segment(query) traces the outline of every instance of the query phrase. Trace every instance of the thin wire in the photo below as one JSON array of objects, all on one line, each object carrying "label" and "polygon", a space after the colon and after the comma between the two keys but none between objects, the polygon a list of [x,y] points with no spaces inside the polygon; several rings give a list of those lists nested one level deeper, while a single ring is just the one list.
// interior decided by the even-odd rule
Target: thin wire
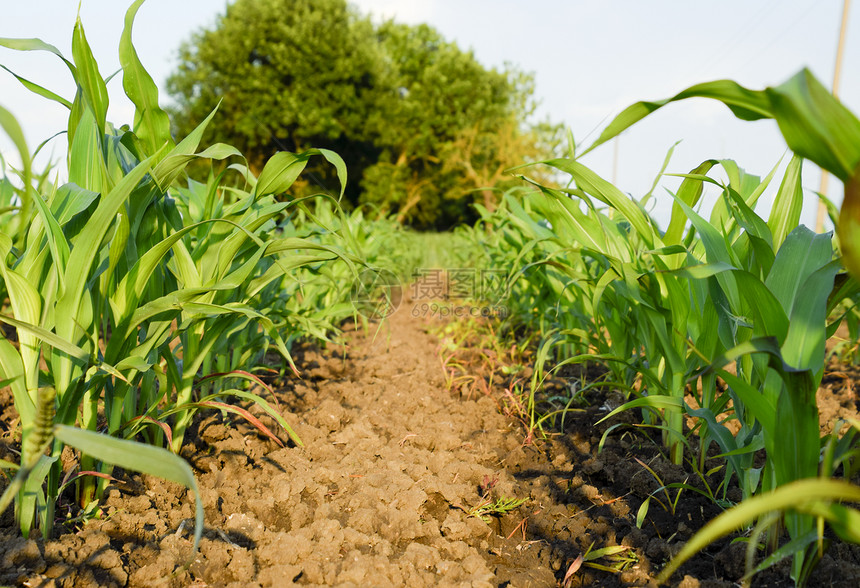
[{"label": "thin wire", "polygon": [[752,63],[757,60],[760,60],[765,53],[772,48],[775,43],[781,39],[788,33],[802,20],[807,17],[812,10],[819,6],[816,4],[812,4],[789,25],[778,32],[776,36],[771,39],[764,47],[756,52],[752,52],[749,58],[741,65],[741,69],[745,69]]},{"label": "thin wire", "polygon": [[737,30],[721,48],[712,54],[710,58],[701,69],[703,72],[707,72],[719,65],[740,46],[739,43],[742,39],[748,37],[758,27],[764,22],[765,15],[771,12],[775,6],[781,3],[781,0],[772,0],[767,4],[763,5],[751,18],[747,19],[745,25]]}]

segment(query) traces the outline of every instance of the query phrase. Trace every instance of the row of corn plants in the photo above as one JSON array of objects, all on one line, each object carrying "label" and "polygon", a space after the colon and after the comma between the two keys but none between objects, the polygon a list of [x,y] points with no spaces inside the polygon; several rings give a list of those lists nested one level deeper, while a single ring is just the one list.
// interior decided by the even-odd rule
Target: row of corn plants
[{"label": "row of corn plants", "polygon": [[[725,462],[722,492],[712,496],[725,507],[728,482],[736,479],[745,500],[701,532],[662,574],[663,581],[687,557],[720,535],[758,520],[755,537],[767,532],[774,553],[749,573],[792,555],[791,576],[799,586],[805,584],[825,548],[824,522],[844,540],[859,541],[858,511],[842,506],[841,500],[858,502],[860,488],[849,483],[859,466],[858,424],[838,426],[835,434],[821,439],[815,394],[824,372],[826,340],[850,313],[858,294],[858,208],[860,199],[860,122],[805,70],[781,86],[757,92],[727,81],[697,85],[666,101],[637,103],[620,114],[589,149],[543,163],[570,179],[566,189],[554,188],[532,182],[533,190],[507,193],[498,211],[481,211],[483,218],[469,233],[476,248],[490,236],[489,263],[510,268],[508,289],[511,327],[521,323],[543,334],[531,387],[531,404],[544,376],[567,364],[599,361],[609,369],[603,385],[625,391],[630,400],[605,418],[627,410],[641,411],[644,425],[660,431],[670,459],[703,473],[709,448],[716,446]],[[764,179],[747,173],[731,160],[707,160],[685,175],[672,197],[672,211],[668,226],[662,230],[646,211],[655,190],[638,200],[625,194],[581,163],[581,156],[666,104],[695,96],[720,100],[743,120],[775,119],[794,154],[777,182],[777,166]],[[811,160],[846,182],[846,195],[840,215],[830,206],[839,236],[816,234],[799,224],[803,198],[801,179],[803,157]],[[775,197],[766,219],[754,210],[761,196],[774,183]],[[706,186],[720,194],[708,215],[701,210]],[[775,549],[783,526],[788,533],[788,543]],[[759,450],[765,454],[764,467],[753,467]],[[697,423],[692,432],[685,428],[687,418]]]},{"label": "row of corn plants", "polygon": [[[302,443],[274,406],[241,382],[260,382],[251,372],[268,349],[276,350],[293,370],[288,343],[302,336],[324,337],[351,310],[345,303],[346,295],[329,284],[355,272],[359,247],[352,232],[355,226],[334,201],[319,208],[324,218],[316,218],[311,201],[282,198],[312,157],[323,157],[336,168],[342,191],[347,172],[340,157],[326,150],[275,154],[255,176],[235,147],[219,143],[199,151],[199,140],[215,111],[189,135],[175,142],[167,115],[158,105],[158,89],[140,62],[131,41],[133,21],[144,0],[136,0],[127,11],[119,49],[123,89],[135,107],[134,124],[117,128],[108,121],[107,81],[93,57],[80,19],[74,27],[71,59],[39,39],[0,39],[0,46],[13,50],[51,52],[65,64],[77,88],[71,100],[16,74],[18,80],[37,95],[68,108],[68,181],[60,186],[53,173],[36,174],[21,129],[11,113],[0,107],[0,124],[16,146],[21,163],[12,176],[0,178],[0,323],[5,324],[0,346],[0,383],[11,387],[21,426],[21,460],[1,465],[15,474],[0,501],[2,511],[14,500],[17,520],[25,537],[37,527],[46,538],[52,536],[57,498],[65,486],[60,456],[66,444],[80,450],[80,476],[73,481],[80,506],[92,505],[113,465],[174,480],[197,492],[192,471],[178,455],[194,413],[204,408],[238,413],[278,443],[284,442],[243,407],[250,405],[274,418],[296,445]],[[211,161],[212,172],[204,183],[188,179],[184,171],[191,161]],[[202,506],[197,496],[195,547],[202,531]]]}]

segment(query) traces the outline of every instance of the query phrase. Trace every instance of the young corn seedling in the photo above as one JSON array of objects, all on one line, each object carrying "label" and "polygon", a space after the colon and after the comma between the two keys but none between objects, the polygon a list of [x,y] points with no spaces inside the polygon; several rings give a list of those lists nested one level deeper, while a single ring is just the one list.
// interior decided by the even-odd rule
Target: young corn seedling
[{"label": "young corn seedling", "polygon": [[492,516],[501,516],[514,510],[526,502],[526,499],[520,499],[505,497],[500,497],[494,501],[489,498],[485,498],[477,505],[468,511],[468,516],[479,518],[486,523],[490,522]]},{"label": "young corn seedling", "polygon": [[[214,112],[178,144],[170,137],[168,115],[158,106],[158,90],[139,61],[131,42],[132,23],[144,0],[137,0],[128,10],[120,43],[123,87],[136,109],[133,129],[115,129],[106,119],[108,101],[105,82],[91,53],[80,20],[74,27],[71,61],[52,46],[38,40],[0,39],[0,46],[18,50],[46,50],[62,59],[78,88],[72,102],[20,77],[29,89],[68,108],[68,183],[62,186],[31,182],[30,156],[16,121],[0,110],[0,122],[18,148],[23,164],[17,238],[0,233],[0,278],[10,305],[0,315],[0,321],[17,330],[17,344],[0,338],[0,380],[9,381],[22,424],[22,460],[14,482],[3,496],[2,507],[16,496],[16,512],[23,535],[28,535],[36,518],[43,535],[49,538],[62,474],[59,457],[65,443],[81,450],[81,470],[109,473],[111,464],[168,478],[195,489],[194,478],[185,462],[164,450],[113,437],[123,433],[130,438],[147,422],[169,438],[172,451],[178,452],[191,417],[200,408],[221,408],[253,419],[246,410],[217,401],[221,395],[252,402],[277,420],[296,442],[300,442],[283,418],[259,396],[243,390],[221,389],[218,393],[194,397],[197,380],[218,368],[249,370],[263,335],[290,362],[289,352],[274,322],[266,316],[270,304],[259,297],[269,285],[290,278],[292,271],[337,259],[353,263],[338,247],[298,236],[278,237],[274,229],[291,203],[276,201],[303,170],[307,159],[318,154],[334,164],[342,186],[346,178],[343,162],[332,152],[312,150],[301,154],[278,153],[255,178],[242,164],[234,164],[244,188],[222,188],[223,173],[212,178],[201,214],[180,213],[172,192],[188,163],[199,159],[220,160],[240,155],[234,148],[219,143],[197,153],[199,141]],[[85,506],[98,496],[101,477],[84,476],[77,485],[79,502]],[[231,361],[219,364],[211,355],[232,342]],[[198,500],[196,540],[201,536],[202,509]]]},{"label": "young corn seedling", "polygon": [[[729,362],[737,362],[737,374],[720,373],[731,388],[740,420],[762,433],[768,458],[762,482],[764,493],[725,513],[694,537],[660,577],[665,581],[678,564],[711,540],[772,511],[782,511],[791,541],[781,555],[793,555],[792,578],[800,585],[805,584],[820,554],[821,527],[815,529],[814,518],[828,521],[836,533],[845,540],[856,541],[857,512],[837,504],[837,500],[858,500],[857,487],[826,479],[814,479],[819,469],[819,439],[815,391],[822,374],[827,312],[857,285],[833,285],[840,262],[834,261],[830,236],[816,234],[796,225],[799,214],[799,158],[790,165],[768,223],[753,214],[751,205],[738,190],[725,190],[723,220],[734,220],[747,237],[734,242],[702,219],[682,199],[675,199],[701,237],[717,302],[721,316],[721,339],[729,350],[714,362],[717,370]],[[856,236],[860,213],[860,121],[837,101],[806,69],[779,87],[754,92],[728,80],[696,85],[665,101],[636,103],[613,120],[589,151],[671,101],[700,96],[723,101],[737,117],[747,120],[771,118],[777,122],[790,148],[799,156],[810,159],[845,182],[845,198],[837,225],[844,265],[856,275],[860,274],[860,241]],[[733,444],[707,413],[701,413],[724,450]]]}]

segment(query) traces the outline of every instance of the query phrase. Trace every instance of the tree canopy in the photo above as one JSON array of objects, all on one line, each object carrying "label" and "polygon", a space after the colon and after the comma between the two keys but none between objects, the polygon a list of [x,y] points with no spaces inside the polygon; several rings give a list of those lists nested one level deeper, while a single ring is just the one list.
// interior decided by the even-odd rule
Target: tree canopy
[{"label": "tree canopy", "polygon": [[[558,129],[551,125],[526,125],[532,109],[533,78],[513,69],[500,71],[482,66],[471,52],[463,51],[428,25],[410,26],[389,21],[375,25],[342,0],[235,0],[210,30],[201,30],[180,47],[180,66],[168,81],[168,89],[176,102],[172,112],[177,133],[187,133],[219,104],[219,112],[208,129],[208,139],[231,143],[247,154],[252,168],[279,150],[299,151],[311,147],[332,148],[345,159],[351,176],[346,196],[351,204],[371,203],[415,226],[441,228],[472,219],[471,203],[477,201],[492,208],[497,195],[491,188],[505,188],[512,180],[501,172],[526,160],[549,156]],[[311,176],[315,182],[327,185],[329,171],[322,167]]]}]

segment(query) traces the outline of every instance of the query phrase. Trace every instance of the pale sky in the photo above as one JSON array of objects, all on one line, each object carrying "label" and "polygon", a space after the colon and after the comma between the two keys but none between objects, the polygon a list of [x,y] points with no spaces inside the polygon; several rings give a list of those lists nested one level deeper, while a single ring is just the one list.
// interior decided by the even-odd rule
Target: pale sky
[{"label": "pale sky", "polygon": [[[541,115],[570,126],[577,141],[588,145],[615,114],[635,100],[666,98],[695,83],[728,77],[756,90],[781,83],[806,65],[827,87],[831,85],[843,0],[723,0],[719,3],[675,0],[353,0],[361,12],[409,23],[427,22],[464,49],[471,49],[485,66],[502,67],[507,61],[535,74]],[[685,173],[707,158],[733,158],[749,172],[764,176],[785,152],[785,145],[772,121],[746,123],[735,120],[725,107],[699,98],[664,108],[623,135],[618,146],[617,186],[638,198],[648,191],[669,147],[681,140],[667,172]],[[134,38],[141,60],[161,86],[176,63],[177,47],[193,30],[211,25],[227,3],[223,0],[148,0],[139,11]],[[78,3],[73,0],[0,0],[0,37],[39,37],[71,56],[70,41]],[[29,93],[5,71],[0,71],[0,104],[14,113],[24,128],[31,150],[64,126],[65,110]],[[119,68],[117,48],[127,2],[111,0],[82,0],[81,18],[104,77]],[[21,54],[0,47],[0,63],[71,99],[74,91],[67,72],[56,57],[47,53]],[[850,15],[839,97],[856,113],[860,113],[860,7],[855,4]],[[132,111],[116,78],[111,84],[110,120],[117,124],[131,122]],[[607,179],[612,179],[614,146],[608,143],[582,160]],[[821,174],[813,165],[804,170],[804,186],[817,191]],[[814,199],[809,196],[803,222],[814,223]],[[830,196],[840,202],[843,185],[831,178]],[[10,141],[0,132],[0,148],[6,157]],[[53,140],[55,158],[62,154],[63,138]],[[663,183],[670,188],[678,183],[668,178]],[[660,219],[665,203],[654,212]]]}]

